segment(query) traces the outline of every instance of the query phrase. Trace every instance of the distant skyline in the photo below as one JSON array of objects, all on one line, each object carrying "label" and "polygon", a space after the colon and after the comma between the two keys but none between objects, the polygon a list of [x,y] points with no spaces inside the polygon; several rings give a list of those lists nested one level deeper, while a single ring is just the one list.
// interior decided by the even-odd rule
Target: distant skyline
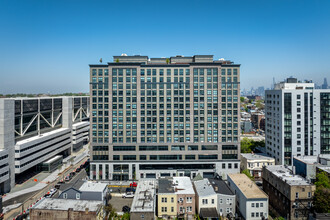
[{"label": "distant skyline", "polygon": [[178,55],[190,56],[196,54],[213,54],[215,59],[225,58],[241,65],[241,89],[262,86],[271,87],[273,76],[277,82],[291,76],[301,79],[311,79],[320,86],[325,78],[330,78],[330,12],[330,1],[326,0],[311,1],[297,0],[288,1],[284,0],[268,1],[261,0],[209,1],[193,0],[183,1],[75,1],[48,1],[38,0],[30,1],[2,0],[0,4],[0,24],[2,32],[0,36],[0,94],[17,93],[44,93],[89,92],[89,64],[96,64],[101,57],[104,63],[112,61],[112,56],[124,53],[131,55],[139,54],[151,57],[166,57]]}]

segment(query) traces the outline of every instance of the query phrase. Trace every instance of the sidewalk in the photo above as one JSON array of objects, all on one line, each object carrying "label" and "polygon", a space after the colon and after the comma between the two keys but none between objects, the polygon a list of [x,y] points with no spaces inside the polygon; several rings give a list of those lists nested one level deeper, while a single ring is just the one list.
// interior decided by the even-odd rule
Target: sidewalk
[{"label": "sidewalk", "polygon": [[[5,197],[2,197],[3,201],[6,201],[19,196],[36,191],[40,190],[49,185],[47,184],[50,183],[56,180],[56,179],[60,176],[58,175],[71,166],[70,162],[66,163],[68,164],[63,164],[61,168],[56,170],[50,174],[40,182],[35,185],[27,188],[21,187],[25,189],[23,189],[18,191],[7,193]],[[71,154],[68,159],[69,161],[71,157],[77,155],[74,159],[72,165],[75,165],[81,161],[88,153],[88,146],[90,145],[85,145],[82,149],[81,151]]]}]

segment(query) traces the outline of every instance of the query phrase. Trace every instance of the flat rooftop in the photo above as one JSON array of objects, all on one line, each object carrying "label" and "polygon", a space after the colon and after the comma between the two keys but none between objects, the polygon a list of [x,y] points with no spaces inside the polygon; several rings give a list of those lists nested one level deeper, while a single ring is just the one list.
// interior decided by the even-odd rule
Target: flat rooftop
[{"label": "flat rooftop", "polygon": [[22,140],[17,142],[16,145],[21,145],[34,141],[39,142],[37,141],[41,141],[45,139],[49,138],[49,136],[62,132],[69,131],[69,128],[59,128],[45,133],[43,133],[39,136],[40,135],[36,135],[32,137]]},{"label": "flat rooftop", "polygon": [[265,198],[266,199],[268,198],[267,194],[260,189],[257,185],[244,174],[229,174],[228,176],[236,185],[244,195],[247,199],[261,199]]},{"label": "flat rooftop", "polygon": [[96,212],[102,204],[102,202],[101,201],[83,200],[61,199],[49,198],[44,198],[33,207],[30,209],[39,209],[44,210],[42,209],[51,210],[61,210],[66,211],[70,208],[72,208],[74,212],[75,211],[86,211],[86,209],[91,212]]},{"label": "flat rooftop", "polygon": [[127,65],[134,65],[153,66],[158,65],[170,67],[173,66],[189,67],[189,65],[212,65],[216,66],[227,65],[232,65],[236,67],[240,67],[240,64],[234,64],[232,61],[223,59],[224,58],[218,59],[214,59],[214,55],[199,55],[187,56],[179,55],[168,57],[162,57],[150,58],[147,56],[122,54],[121,56],[113,56],[113,62],[109,62],[106,64],[90,64],[90,67],[106,67],[109,65],[113,66],[114,65],[118,66]]},{"label": "flat rooftop", "polygon": [[196,190],[197,193],[199,197],[203,197],[212,195],[216,195],[216,192],[215,192],[213,187],[207,178],[202,180],[196,181],[194,183]]},{"label": "flat rooftop", "polygon": [[242,153],[241,156],[242,157],[246,158],[248,160],[271,160],[275,162],[275,159],[271,157],[263,155],[264,154],[257,154],[253,153],[255,154],[249,153]]},{"label": "flat rooftop", "polygon": [[106,187],[107,187],[107,184],[105,183],[97,182],[88,181],[84,182],[82,186],[79,189],[79,191],[90,192],[103,192]]},{"label": "flat rooftop", "polygon": [[174,189],[172,185],[172,180],[167,178],[160,178],[158,181],[158,193],[163,194],[174,193]]},{"label": "flat rooftop", "polygon": [[317,164],[318,162],[318,156],[295,156],[294,159],[296,159],[304,163],[309,164]]},{"label": "flat rooftop", "polygon": [[173,182],[175,190],[175,194],[195,194],[191,181],[189,177],[173,177]]},{"label": "flat rooftop", "polygon": [[154,212],[155,210],[156,189],[156,181],[154,180],[140,180],[138,184],[133,201],[131,207],[131,212]]},{"label": "flat rooftop", "polygon": [[319,154],[319,158],[330,159],[330,154]]},{"label": "flat rooftop", "polygon": [[299,175],[294,175],[291,169],[290,170],[287,166],[281,165],[273,165],[271,166],[267,166],[266,169],[273,174],[283,181],[284,181],[288,184],[293,186],[296,185],[313,185],[309,183],[308,182],[308,181]]},{"label": "flat rooftop", "polygon": [[159,183],[158,192],[164,194],[168,193],[179,194],[195,194],[191,181],[189,177],[174,177],[172,178],[163,178],[159,179]]},{"label": "flat rooftop", "polygon": [[330,166],[318,166],[319,169],[323,171],[328,173],[329,175],[330,173]]}]

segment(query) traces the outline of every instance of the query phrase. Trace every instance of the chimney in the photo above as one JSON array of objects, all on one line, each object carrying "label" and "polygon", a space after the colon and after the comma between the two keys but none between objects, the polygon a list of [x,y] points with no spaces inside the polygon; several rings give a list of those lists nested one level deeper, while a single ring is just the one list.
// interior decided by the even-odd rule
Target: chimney
[{"label": "chimney", "polygon": [[89,208],[85,208],[85,214],[88,214],[89,210]]},{"label": "chimney", "polygon": [[294,166],[293,165],[292,170],[293,175],[296,175],[296,167]]},{"label": "chimney", "polygon": [[218,186],[215,186],[215,191],[218,191]]}]

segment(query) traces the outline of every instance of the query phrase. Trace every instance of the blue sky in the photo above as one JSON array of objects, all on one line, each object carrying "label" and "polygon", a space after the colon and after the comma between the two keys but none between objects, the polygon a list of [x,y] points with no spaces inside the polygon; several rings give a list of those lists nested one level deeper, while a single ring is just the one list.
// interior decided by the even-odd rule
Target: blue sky
[{"label": "blue sky", "polygon": [[330,1],[315,0],[311,1],[297,0],[264,0],[256,1],[252,0],[210,1],[206,0],[128,1],[118,0],[114,1],[50,0],[34,0],[28,1],[0,0],[0,93],[39,93],[88,92],[89,74],[88,64],[95,63],[102,57],[104,62],[112,61],[112,56],[124,53],[131,55],[136,54],[147,55],[151,57],[163,57],[175,55],[213,54],[216,59],[225,58],[241,64],[241,88],[247,88],[261,86],[270,87],[273,77],[278,81],[290,76],[295,76],[301,79],[312,79],[317,83],[322,83],[324,77],[330,77]]}]

